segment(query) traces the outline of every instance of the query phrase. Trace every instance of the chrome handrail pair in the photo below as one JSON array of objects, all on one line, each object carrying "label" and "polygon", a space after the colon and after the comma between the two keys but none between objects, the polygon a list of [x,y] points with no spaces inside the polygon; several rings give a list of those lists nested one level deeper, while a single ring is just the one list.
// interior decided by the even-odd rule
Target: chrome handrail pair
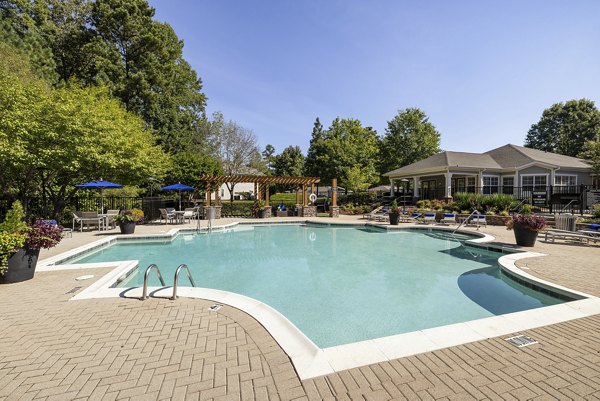
[{"label": "chrome handrail pair", "polygon": [[[158,276],[162,286],[166,286],[165,282],[163,278],[157,265],[155,264],[150,264],[146,269],[144,275],[143,291],[141,299],[142,300],[148,299],[148,279],[150,271],[154,270]],[[177,293],[179,273],[184,268],[189,280],[193,287],[197,287],[196,286],[189,269],[186,264],[182,264],[177,267],[174,275],[173,294],[171,300],[177,300]]]}]

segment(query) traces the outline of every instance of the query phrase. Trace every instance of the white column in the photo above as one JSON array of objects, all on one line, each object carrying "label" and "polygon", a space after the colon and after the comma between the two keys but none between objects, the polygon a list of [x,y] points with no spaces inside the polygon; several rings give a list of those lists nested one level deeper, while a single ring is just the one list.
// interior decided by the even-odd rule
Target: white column
[{"label": "white column", "polygon": [[518,186],[520,189],[519,175],[517,171],[516,171],[514,176],[513,195],[514,196],[516,197],[518,194]]},{"label": "white column", "polygon": [[479,180],[479,185],[478,183],[479,188],[479,192],[480,194],[483,193],[483,187],[484,185],[483,174],[481,173],[478,174]]},{"label": "white column", "polygon": [[394,197],[395,191],[394,179],[391,179],[390,177],[390,195]]},{"label": "white column", "polygon": [[419,177],[413,177],[413,197],[419,197]]},{"label": "white column", "polygon": [[451,173],[445,173],[446,183],[445,193],[445,197],[447,198],[451,196],[451,179],[453,174]]}]

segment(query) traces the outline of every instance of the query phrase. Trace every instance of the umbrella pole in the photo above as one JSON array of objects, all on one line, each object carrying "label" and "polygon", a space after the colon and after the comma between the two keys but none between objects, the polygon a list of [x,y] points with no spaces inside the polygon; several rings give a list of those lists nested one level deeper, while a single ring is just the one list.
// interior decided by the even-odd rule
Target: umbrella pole
[{"label": "umbrella pole", "polygon": [[103,214],[104,213],[103,208],[103,190],[104,189],[100,188],[100,203],[101,209],[100,214]]},{"label": "umbrella pole", "polygon": [[179,211],[181,211],[181,190],[179,190]]}]

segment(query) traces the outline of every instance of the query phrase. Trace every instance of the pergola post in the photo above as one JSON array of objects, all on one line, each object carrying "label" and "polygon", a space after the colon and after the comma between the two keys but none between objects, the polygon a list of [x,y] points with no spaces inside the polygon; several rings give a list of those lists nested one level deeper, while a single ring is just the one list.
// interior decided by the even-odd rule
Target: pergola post
[{"label": "pergola post", "polygon": [[270,186],[268,182],[264,184],[266,185],[265,192],[265,202],[267,208],[269,205],[270,190]]},{"label": "pergola post", "polygon": [[333,177],[331,186],[332,194],[332,204],[330,207],[330,217],[339,217],[339,208],[337,205],[337,179]]},{"label": "pergola post", "polygon": [[217,182],[216,184],[215,193],[215,206],[219,206],[220,204],[220,184],[219,186]]},{"label": "pergola post", "polygon": [[212,196],[211,188],[211,184],[209,183],[207,183],[207,185],[205,193],[205,205],[206,207],[210,207],[211,205],[211,194]]},{"label": "pergola post", "polygon": [[302,189],[302,197],[303,203],[302,203],[304,207],[307,206],[307,197],[306,188],[306,184],[303,184]]}]

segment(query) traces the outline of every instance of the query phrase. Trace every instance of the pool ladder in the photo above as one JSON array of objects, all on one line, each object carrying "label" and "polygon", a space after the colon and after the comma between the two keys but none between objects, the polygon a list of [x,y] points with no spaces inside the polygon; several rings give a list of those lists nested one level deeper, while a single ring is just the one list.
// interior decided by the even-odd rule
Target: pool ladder
[{"label": "pool ladder", "polygon": [[[155,271],[159,279],[162,286],[166,286],[165,282],[163,278],[157,265],[155,264],[150,264],[146,269],[144,275],[143,291],[142,295],[141,300],[144,300],[148,298],[148,278],[151,271]],[[182,264],[177,267],[174,275],[173,294],[171,300],[177,300],[177,292],[179,275],[181,270],[185,269],[187,275],[189,280],[193,287],[197,287],[193,279],[189,269],[186,264]]]}]

